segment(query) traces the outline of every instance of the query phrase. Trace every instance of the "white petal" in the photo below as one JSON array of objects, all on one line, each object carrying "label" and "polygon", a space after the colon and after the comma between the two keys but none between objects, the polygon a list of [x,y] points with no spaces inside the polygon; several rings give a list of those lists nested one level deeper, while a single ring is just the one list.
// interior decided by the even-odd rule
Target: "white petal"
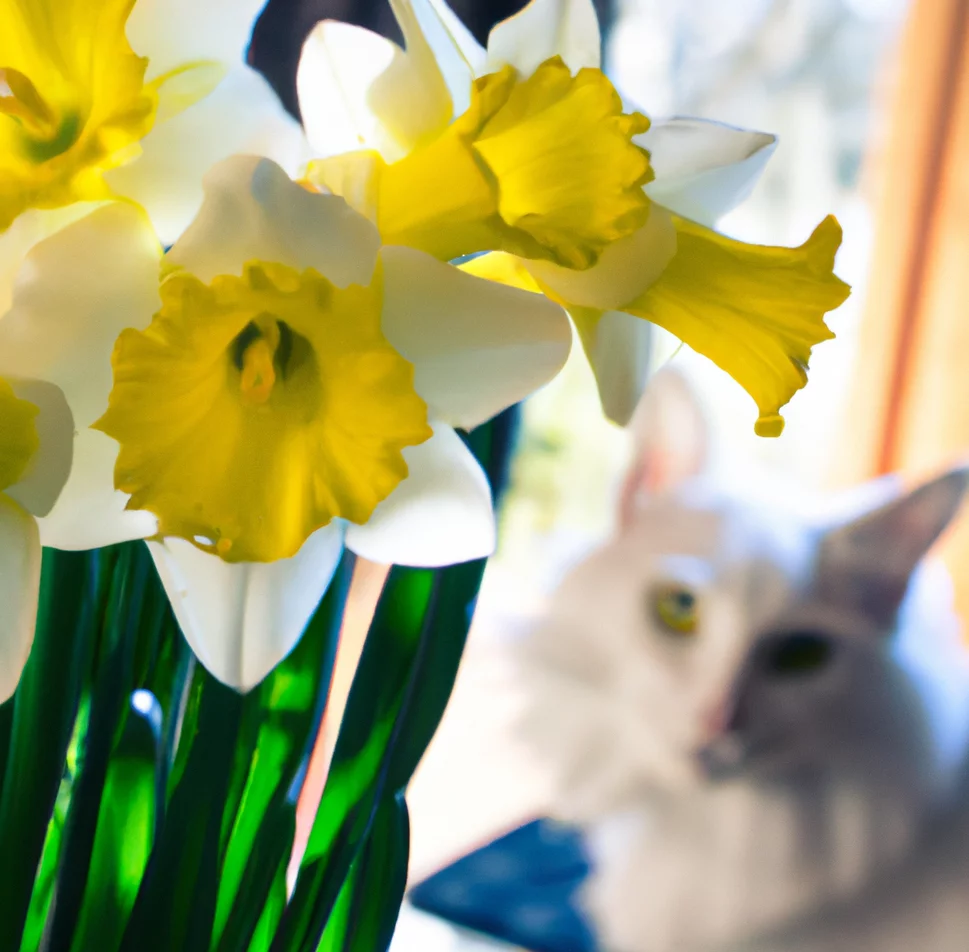
[{"label": "white petal", "polygon": [[528,271],[570,304],[604,310],[621,308],[633,300],[658,278],[676,252],[676,235],[670,215],[665,209],[653,204],[646,224],[636,232],[609,245],[594,266],[585,270],[574,270],[545,261],[531,260],[523,262]]},{"label": "white petal", "polygon": [[211,166],[233,154],[248,154],[271,158],[293,175],[308,157],[308,147],[299,124],[286,112],[276,95],[261,75],[243,64],[229,72],[210,95],[156,126],[142,141],[143,154],[134,161],[108,173],[107,182],[117,193],[133,199],[147,210],[163,243],[170,246],[188,225],[198,210],[203,198],[203,175]]},{"label": "white petal", "polygon": [[[448,34],[451,43],[456,47],[464,61],[469,66],[473,76],[483,75],[487,70],[487,52],[444,0],[426,0],[427,4],[437,17]],[[438,54],[434,33],[429,33],[429,41]],[[420,8],[416,8],[418,16],[423,23],[425,17]]]},{"label": "white petal", "polygon": [[0,629],[0,703],[13,696],[29,654],[34,635],[38,603],[41,559],[41,549],[36,522],[28,513],[4,494],[0,494],[0,603],[2,607],[2,625]]},{"label": "white petal", "polygon": [[342,553],[343,531],[341,525],[332,525],[314,532],[294,557],[267,563],[227,563],[179,538],[147,543],[183,634],[201,663],[220,681],[244,693],[259,683],[296,645],[331,580]]},{"label": "white petal", "polygon": [[[408,21],[405,11],[411,12],[424,41],[432,53],[450,94],[454,117],[462,114],[470,104],[470,91],[473,79],[479,70],[484,67],[486,52],[443,0],[391,0],[403,28]],[[404,30],[409,56],[414,49],[416,41],[414,37],[415,29]]]},{"label": "white petal", "polygon": [[472,79],[485,58],[482,49],[442,0],[397,0],[392,4],[406,41],[406,53],[394,43],[366,29],[337,21],[319,22],[305,41],[297,72],[297,89],[302,119],[313,148],[322,158],[362,148],[376,149],[388,161],[396,161],[423,140],[435,134],[469,106]]},{"label": "white petal", "polygon": [[631,418],[645,387],[649,375],[652,326],[647,320],[619,311],[606,311],[597,324],[594,343],[588,356],[595,375],[603,410],[608,419],[624,427]]},{"label": "white petal", "polygon": [[55,384],[64,392],[78,428],[86,427],[105,411],[112,381],[110,359],[117,336],[124,327],[145,327],[159,306],[158,273],[161,250],[142,210],[126,203],[112,203],[99,208],[33,247],[20,270],[10,311],[0,321],[0,373],[44,380]]},{"label": "white petal", "polygon": [[254,24],[267,0],[152,0],[136,0],[127,22],[126,33],[133,50],[140,55],[149,57],[148,78],[153,78],[176,67],[196,61],[214,60],[231,66],[244,62]]},{"label": "white petal", "polygon": [[484,472],[456,433],[448,425],[434,424],[434,437],[419,446],[405,448],[403,452],[409,468],[409,476],[378,506],[366,525],[350,525],[347,530],[347,546],[359,555],[374,562],[433,567],[453,564],[491,555],[495,545],[495,522],[490,488]]},{"label": "white petal", "polygon": [[18,482],[5,490],[7,494],[34,516],[42,516],[50,512],[68,477],[73,456],[74,426],[73,418],[64,395],[56,385],[41,381],[10,377],[6,377],[16,396],[35,405],[40,410],[34,420],[39,440],[39,447]]},{"label": "white petal", "polygon": [[635,141],[650,151],[655,177],[644,189],[651,198],[678,214],[709,226],[745,199],[750,193],[776,146],[776,137],[770,134],[747,131],[702,119],[676,118],[654,123],[646,133],[636,137]]},{"label": "white petal", "polygon": [[423,23],[419,20],[411,0],[389,0],[405,39],[406,55],[394,58],[389,67],[375,80],[368,94],[368,103],[396,143],[407,152],[443,130],[454,116],[454,105],[441,67],[424,31],[424,27],[436,26],[442,30],[431,11]]},{"label": "white petal", "polygon": [[73,461],[68,479],[50,513],[39,521],[43,545],[62,549],[82,550],[150,536],[156,532],[157,522],[153,514],[142,511],[125,511],[128,495],[114,490],[113,473],[119,445],[102,432],[83,428],[75,436]]},{"label": "white petal", "polygon": [[[316,154],[325,157],[362,148],[382,148],[378,119],[367,104],[367,96],[372,84],[390,65],[394,58],[404,55],[400,48],[385,38],[361,27],[337,21],[324,21],[317,24],[304,43],[297,71],[297,90],[301,116],[311,145]],[[384,156],[391,161],[400,156],[396,154]]]},{"label": "white petal", "polygon": [[496,25],[490,33],[487,46],[487,70],[493,71],[508,63],[525,76],[531,75],[543,61],[559,54],[573,73],[584,67],[599,68],[601,60],[601,39],[597,15],[591,0],[532,0],[520,12]]},{"label": "white petal", "polygon": [[47,210],[31,209],[18,216],[6,231],[0,232],[0,318],[11,306],[16,279],[26,256],[35,245],[58,230],[90,213],[99,204],[78,202],[59,209]]},{"label": "white petal", "polygon": [[402,247],[386,247],[380,252],[384,270],[383,331],[394,347],[415,365],[415,388],[430,407],[432,416],[461,427],[473,427],[534,391],[557,374],[567,359],[571,344],[571,330],[563,310],[542,296],[476,278],[420,252]]},{"label": "white petal", "polygon": [[[301,113],[313,147],[325,156],[364,146],[377,149],[390,162],[412,150],[419,142],[443,130],[454,115],[452,99],[442,71],[408,0],[399,0],[393,5],[407,45],[406,52],[395,44],[365,29],[331,21],[320,22],[305,42],[297,74],[297,87]],[[469,96],[470,71],[466,72],[465,99]]]},{"label": "white petal", "polygon": [[203,179],[205,198],[197,217],[165,257],[169,263],[183,267],[207,283],[218,274],[241,274],[244,264],[253,260],[280,263],[301,270],[313,268],[339,287],[370,282],[381,239],[374,225],[350,208],[341,197],[313,193],[292,181],[276,163],[251,156],[232,156],[212,168]]}]

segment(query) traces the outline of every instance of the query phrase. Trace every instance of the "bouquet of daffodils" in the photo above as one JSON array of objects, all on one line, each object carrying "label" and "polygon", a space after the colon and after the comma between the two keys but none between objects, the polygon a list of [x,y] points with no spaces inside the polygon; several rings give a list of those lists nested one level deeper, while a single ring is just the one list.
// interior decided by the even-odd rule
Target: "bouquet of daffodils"
[{"label": "bouquet of daffodils", "polygon": [[[812,345],[832,336],[823,319],[849,292],[832,271],[841,229],[827,217],[800,248],[749,246],[713,231],[715,220],[746,196],[774,147],[774,137],[687,118],[654,123],[626,103],[600,69],[600,34],[591,0],[534,0],[479,46],[442,0],[391,0],[406,47],[342,22],[319,23],[304,47],[297,79],[303,126],[291,119],[244,57],[259,0],[0,0],[0,946],[4,952],[386,950],[404,890],[409,842],[404,789],[447,703],[485,561],[495,545],[494,505],[510,447],[506,411],[554,376],[566,361],[575,329],[596,376],[605,414],[625,424],[644,386],[651,323],[664,327],[734,377],[756,402],[758,434],[781,433],[780,409],[804,383]],[[393,565],[368,634],[307,848],[290,882],[295,807],[323,713],[354,555]]]}]

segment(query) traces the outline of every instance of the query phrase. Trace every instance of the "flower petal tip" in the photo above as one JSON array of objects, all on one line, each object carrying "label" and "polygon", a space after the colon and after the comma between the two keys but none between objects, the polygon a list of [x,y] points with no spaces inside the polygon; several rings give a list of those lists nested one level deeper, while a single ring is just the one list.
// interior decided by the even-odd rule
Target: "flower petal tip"
[{"label": "flower petal tip", "polygon": [[760,437],[769,438],[777,438],[782,434],[785,427],[785,419],[779,414],[764,414],[759,417],[754,426],[755,434]]}]

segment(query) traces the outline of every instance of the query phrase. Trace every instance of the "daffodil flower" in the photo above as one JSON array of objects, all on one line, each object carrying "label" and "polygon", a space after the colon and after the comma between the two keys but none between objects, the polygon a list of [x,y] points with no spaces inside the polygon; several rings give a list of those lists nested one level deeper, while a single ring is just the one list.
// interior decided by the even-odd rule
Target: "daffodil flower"
[{"label": "daffodil flower", "polygon": [[[812,346],[833,336],[823,318],[847,297],[848,287],[832,273],[841,227],[829,216],[800,248],[763,247],[735,241],[711,230],[715,219],[746,197],[775,145],[774,137],[697,120],[677,119],[649,126],[637,112],[623,112],[618,96],[601,73],[598,23],[591,0],[537,0],[494,28],[483,51],[442,0],[391,0],[406,40],[406,52],[365,30],[331,22],[319,24],[304,48],[298,79],[301,109],[312,146],[323,158],[310,164],[308,178],[344,196],[389,235],[442,256],[492,250],[465,266],[474,274],[544,293],[569,309],[595,372],[605,413],[621,424],[627,423],[645,384],[650,322],[662,326],[733,376],[757,402],[757,433],[774,437],[784,428],[780,408],[804,385]],[[497,218],[485,199],[486,189],[469,171],[468,151],[482,178],[497,194]],[[635,177],[631,145],[649,159],[649,169]],[[533,241],[509,234],[509,227],[525,230]],[[501,99],[506,86],[520,98]],[[491,112],[491,94],[502,104]],[[631,198],[641,186],[641,205]]]},{"label": "daffodil flower", "polygon": [[63,393],[49,382],[12,377],[0,377],[0,603],[3,607],[3,627],[0,633],[0,702],[6,701],[14,692],[33,640],[38,602],[41,559],[41,545],[37,518],[50,511],[67,477],[71,464],[74,423]]},{"label": "daffodil flower", "polygon": [[171,243],[194,215],[201,200],[201,176],[212,163],[240,151],[270,156],[291,167],[305,156],[301,130],[285,112],[265,80],[243,62],[251,28],[264,0],[9,0],[0,0],[0,316],[6,311],[22,259],[37,241],[90,211],[93,203],[117,197],[132,199],[147,209],[163,242]]},{"label": "daffodil flower", "polygon": [[[138,210],[118,203],[102,208],[35,247],[8,316],[0,322],[0,374],[10,362],[62,388],[74,414],[78,435],[71,474],[40,530],[62,548],[85,548],[127,538],[146,538],[182,630],[201,661],[222,681],[244,691],[254,685],[294,646],[332,575],[344,545],[372,560],[431,567],[485,556],[495,545],[489,482],[453,428],[476,426],[556,375],[569,353],[571,334],[563,309],[539,296],[478,279],[415,249],[382,245],[376,228],[338,197],[311,192],[266,158],[234,157],[214,166],[205,179],[205,197],[198,216],[164,257]],[[107,361],[89,369],[70,359],[72,342],[86,334],[113,348],[113,376]]]},{"label": "daffodil flower", "polygon": [[0,631],[0,702],[14,693],[33,638],[38,604],[41,544],[72,548],[89,548],[147,534],[154,524],[149,513],[124,513],[124,497],[111,491],[111,440],[86,428],[104,410],[111,385],[110,355],[116,335],[129,323],[128,306],[152,307],[161,249],[143,212],[132,204],[114,202],[102,206],[39,243],[28,252],[12,293],[13,305],[0,322],[0,603],[3,607],[3,625]]},{"label": "daffodil flower", "polygon": [[[305,48],[297,81],[310,141],[327,158],[311,163],[307,175],[312,182],[341,192],[372,215],[385,241],[420,248],[446,261],[482,250],[502,250],[579,269],[590,268],[609,245],[644,225],[651,203],[641,187],[653,176],[647,152],[632,140],[650,126],[643,114],[625,110],[618,94],[601,70],[589,68],[574,73],[562,58],[553,55],[526,72],[508,63],[473,80],[469,69],[464,73],[466,107],[459,116],[412,6],[405,0],[393,3],[408,42],[407,55],[385,40],[354,42],[371,35],[354,27],[332,31],[330,22],[318,29]],[[369,149],[332,156],[336,148],[353,142],[335,111],[343,101],[330,53],[341,58],[350,50],[369,75],[375,65],[387,66],[370,85],[370,103],[380,121],[374,125]]]}]

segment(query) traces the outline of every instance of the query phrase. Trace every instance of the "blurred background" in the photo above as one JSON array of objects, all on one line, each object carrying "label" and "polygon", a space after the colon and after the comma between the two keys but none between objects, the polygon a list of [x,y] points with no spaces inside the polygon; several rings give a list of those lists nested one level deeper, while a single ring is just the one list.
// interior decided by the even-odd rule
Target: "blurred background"
[{"label": "blurred background", "polygon": [[[787,429],[777,441],[753,436],[754,404],[721,370],[671,340],[660,340],[654,359],[675,361],[702,395],[718,441],[730,454],[759,461],[796,487],[834,489],[892,470],[916,479],[964,454],[969,446],[969,373],[964,362],[969,342],[969,175],[969,13],[967,0],[605,0],[597,5],[603,25],[606,70],[625,97],[653,117],[693,115],[778,134],[781,143],[751,198],[719,225],[731,236],[758,243],[799,245],[826,214],[835,213],[845,230],[836,272],[853,286],[852,298],[828,320],[838,339],[815,348],[809,384],[786,409]],[[591,375],[578,346],[564,374],[525,404],[511,482],[501,513],[500,549],[490,563],[468,649],[450,707],[409,792],[413,828],[412,877],[419,879],[502,831],[542,812],[546,782],[508,728],[516,703],[506,645],[541,609],[564,569],[612,531],[617,493],[629,450],[625,433],[603,420]],[[257,27],[251,56],[294,111],[294,71],[302,39],[318,20],[332,16],[399,37],[386,0],[272,0]],[[383,571],[379,566],[360,564],[328,721],[333,732]],[[448,929],[413,915],[402,924],[393,952],[470,949]],[[515,0],[464,0],[452,6],[482,42],[490,26],[522,6]],[[963,616],[969,615],[969,534],[964,521],[945,546]],[[312,769],[322,783],[327,752],[324,743]]]}]

